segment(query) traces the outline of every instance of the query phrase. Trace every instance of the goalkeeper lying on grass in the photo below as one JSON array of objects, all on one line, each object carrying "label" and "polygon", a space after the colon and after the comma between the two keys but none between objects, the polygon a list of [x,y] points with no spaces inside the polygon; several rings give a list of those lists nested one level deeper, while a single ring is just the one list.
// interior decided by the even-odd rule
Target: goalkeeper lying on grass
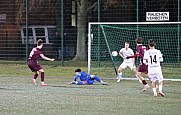
[{"label": "goalkeeper lying on grass", "polygon": [[[78,69],[75,70],[76,77],[75,75],[74,79],[75,80],[69,83],[71,85],[72,84],[83,85],[87,84],[90,85],[94,83],[94,79],[95,80],[99,82],[103,85],[107,85],[107,83],[102,81],[98,76],[94,75],[90,75],[86,73],[81,71],[82,70],[78,68]],[[77,81],[78,77],[80,80],[81,81]]]}]

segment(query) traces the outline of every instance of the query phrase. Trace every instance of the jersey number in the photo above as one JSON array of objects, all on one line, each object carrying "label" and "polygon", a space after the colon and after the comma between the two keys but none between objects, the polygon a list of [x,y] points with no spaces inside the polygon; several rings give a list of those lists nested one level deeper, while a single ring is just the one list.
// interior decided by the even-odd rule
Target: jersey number
[{"label": "jersey number", "polygon": [[154,62],[155,63],[157,63],[156,56],[157,55],[152,56],[154,57],[150,56],[151,64]]}]

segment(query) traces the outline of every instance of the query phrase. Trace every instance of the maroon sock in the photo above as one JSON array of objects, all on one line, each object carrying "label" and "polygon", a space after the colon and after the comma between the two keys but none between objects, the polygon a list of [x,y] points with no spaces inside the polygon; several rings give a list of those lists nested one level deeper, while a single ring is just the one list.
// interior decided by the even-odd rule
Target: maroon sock
[{"label": "maroon sock", "polygon": [[147,83],[144,79],[142,82],[145,86]]},{"label": "maroon sock", "polygon": [[41,72],[41,82],[44,82],[44,72]]},{"label": "maroon sock", "polygon": [[38,75],[36,72],[34,75],[34,79],[37,79]]}]

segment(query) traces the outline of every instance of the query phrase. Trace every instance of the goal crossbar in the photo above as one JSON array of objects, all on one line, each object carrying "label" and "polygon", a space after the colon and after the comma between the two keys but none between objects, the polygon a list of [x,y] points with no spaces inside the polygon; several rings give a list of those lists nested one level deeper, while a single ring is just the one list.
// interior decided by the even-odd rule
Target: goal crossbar
[{"label": "goal crossbar", "polygon": [[132,25],[140,24],[144,24],[142,25],[147,24],[181,24],[181,22],[89,22],[89,26],[92,25],[99,25],[104,24],[108,25],[111,24],[109,25],[114,24],[134,24]]}]

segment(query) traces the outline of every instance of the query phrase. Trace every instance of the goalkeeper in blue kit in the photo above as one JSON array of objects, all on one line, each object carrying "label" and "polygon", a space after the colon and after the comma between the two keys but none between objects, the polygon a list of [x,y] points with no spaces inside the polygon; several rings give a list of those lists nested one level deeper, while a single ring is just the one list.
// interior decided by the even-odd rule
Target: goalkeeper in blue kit
[{"label": "goalkeeper in blue kit", "polygon": [[[75,80],[69,83],[71,85],[72,84],[83,85],[87,84],[90,85],[94,83],[94,79],[95,80],[99,82],[103,85],[107,85],[107,83],[102,81],[99,77],[95,75],[91,75],[81,71],[82,70],[78,68],[78,69],[75,70],[76,77],[75,75],[74,79]],[[80,79],[81,80],[77,81],[78,77]]]}]

